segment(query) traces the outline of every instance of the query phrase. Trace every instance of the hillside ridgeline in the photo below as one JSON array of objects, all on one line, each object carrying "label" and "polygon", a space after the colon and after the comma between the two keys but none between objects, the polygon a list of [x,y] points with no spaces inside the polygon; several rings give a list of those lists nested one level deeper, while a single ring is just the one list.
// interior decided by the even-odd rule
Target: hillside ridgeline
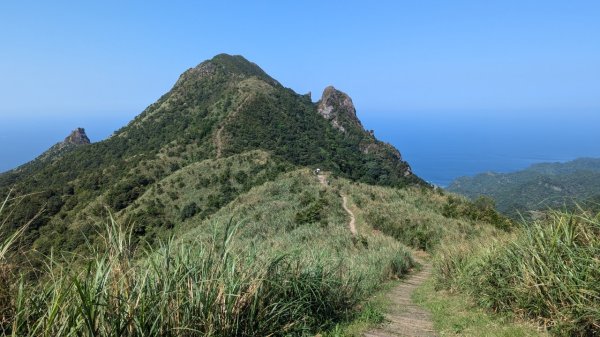
[{"label": "hillside ridgeline", "polygon": [[457,179],[448,187],[449,191],[467,196],[473,199],[483,196],[491,197],[496,203],[499,210],[514,217],[522,215],[528,216],[530,211],[544,211],[550,208],[573,208],[576,203],[587,208],[598,209],[598,201],[600,201],[600,159],[586,158],[581,158],[570,162],[562,163],[544,163],[536,164],[524,170],[511,173],[485,173],[472,177],[465,177]]},{"label": "hillside ridgeline", "polygon": [[[81,129],[37,159],[21,168],[0,175],[0,193],[6,194],[12,188],[17,195],[35,194],[13,214],[12,231],[20,223],[25,223],[42,207],[46,211],[32,223],[21,243],[26,247],[34,247],[42,253],[48,253],[53,246],[75,250],[96,234],[90,223],[90,216],[106,205],[116,212],[135,207],[134,203],[150,189],[158,189],[160,183],[172,176],[182,176],[180,171],[203,161],[224,158],[257,150],[268,152],[277,164],[269,170],[268,177],[254,179],[252,168],[244,172],[250,178],[225,191],[223,185],[210,201],[200,206],[205,216],[251,187],[297,167],[308,166],[326,169],[339,176],[367,183],[391,186],[424,185],[423,181],[411,173],[410,167],[395,148],[378,140],[362,128],[350,98],[333,87],[328,87],[319,103],[313,103],[308,96],[298,94],[284,87],[256,65],[239,56],[221,54],[186,71],[181,75],[171,90],[107,140],[91,144]],[[134,232],[151,241],[181,220],[177,212],[166,211],[168,215],[159,217]],[[169,191],[172,199],[188,199],[186,189]],[[215,177],[206,176],[201,180],[190,182],[195,187]],[[226,175],[221,182],[246,178]]]}]

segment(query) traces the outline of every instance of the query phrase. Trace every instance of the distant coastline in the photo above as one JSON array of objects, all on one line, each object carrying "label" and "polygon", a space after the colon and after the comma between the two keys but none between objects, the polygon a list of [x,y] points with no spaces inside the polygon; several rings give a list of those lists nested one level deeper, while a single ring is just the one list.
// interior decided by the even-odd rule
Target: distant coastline
[{"label": "distant coastline", "polygon": [[[490,171],[501,173],[508,173],[524,169],[533,164],[543,162],[565,162],[581,157],[600,157],[600,134],[592,129],[600,123],[600,112],[595,119],[579,118],[565,114],[562,118],[517,120],[508,113],[499,118],[497,113],[491,123],[485,114],[464,116],[438,113],[439,117],[434,114],[418,114],[409,112],[379,113],[361,112],[359,107],[358,114],[367,129],[373,129],[377,137],[396,146],[418,176],[438,186],[445,187],[454,179]],[[33,159],[55,143],[60,141],[75,127],[84,127],[94,142],[106,138],[134,117],[134,113],[113,114],[109,117],[99,114],[72,116],[44,117],[34,120],[27,118],[20,120],[13,117],[6,124],[0,116],[0,172],[4,172]]]},{"label": "distant coastline", "polygon": [[368,129],[374,129],[377,137],[396,146],[411,165],[414,172],[425,180],[444,188],[454,179],[464,176],[471,176],[488,171],[507,173],[524,169],[533,164],[544,162],[566,162],[582,157],[600,157],[600,133],[593,129],[600,123],[600,113],[594,115],[588,112],[554,115],[548,117],[540,113],[524,117],[515,112],[468,114],[435,112],[427,113],[401,112],[387,113],[364,113],[359,115]]}]

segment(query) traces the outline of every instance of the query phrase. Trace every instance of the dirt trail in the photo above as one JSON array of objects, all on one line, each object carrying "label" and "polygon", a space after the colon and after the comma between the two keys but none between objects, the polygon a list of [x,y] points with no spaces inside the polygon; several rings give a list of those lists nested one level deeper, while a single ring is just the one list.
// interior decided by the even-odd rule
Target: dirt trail
[{"label": "dirt trail", "polygon": [[[342,194],[343,205],[342,205],[347,214],[350,216],[350,221],[348,225],[350,232],[354,235],[358,234],[357,233],[356,226],[356,221],[354,213],[351,211],[347,205],[347,198],[346,196]],[[323,186],[327,187],[328,183],[326,179],[326,176],[322,174],[318,174],[317,176],[319,181]]]},{"label": "dirt trail", "polygon": [[216,159],[221,158],[223,145],[222,138],[221,136],[225,126],[228,120],[236,116],[241,109],[250,98],[251,96],[249,95],[245,97],[239,105],[231,114],[226,117],[217,131],[215,135],[214,144],[215,142],[216,154]]},{"label": "dirt trail", "polygon": [[355,217],[352,211],[348,208],[347,203],[347,197],[344,195],[342,195],[343,203],[343,207],[350,217],[349,228],[352,234],[356,236],[357,232],[355,222],[356,222]]},{"label": "dirt trail", "polygon": [[328,185],[326,178],[324,175],[319,174],[318,177],[318,179],[323,186],[327,187]]},{"label": "dirt trail", "polygon": [[220,158],[221,157],[222,149],[222,142],[221,135],[224,128],[224,125],[218,129],[215,137],[216,153],[216,158]]},{"label": "dirt trail", "polygon": [[[414,291],[426,281],[431,275],[431,263],[422,259],[428,255],[423,252],[413,252],[413,257],[417,262],[423,266],[421,270],[411,274],[389,293],[389,298],[391,302],[390,312],[386,314],[386,319],[388,323],[376,329],[370,331],[364,334],[365,337],[436,337],[430,313],[414,303],[411,298]],[[349,228],[353,235],[357,235],[356,224],[356,220],[353,212],[349,209],[348,205],[347,197],[342,194],[343,203],[343,207],[350,217]],[[319,181],[323,186],[327,187],[328,183],[325,175],[319,173],[317,176]]]},{"label": "dirt trail", "polygon": [[423,262],[416,258],[424,266],[421,270],[411,275],[389,293],[388,297],[392,303],[390,311],[386,316],[387,323],[381,327],[370,331],[364,334],[365,337],[435,337],[438,335],[434,331],[430,313],[417,305],[412,301],[411,297],[414,291],[430,277],[432,268],[430,262]]}]

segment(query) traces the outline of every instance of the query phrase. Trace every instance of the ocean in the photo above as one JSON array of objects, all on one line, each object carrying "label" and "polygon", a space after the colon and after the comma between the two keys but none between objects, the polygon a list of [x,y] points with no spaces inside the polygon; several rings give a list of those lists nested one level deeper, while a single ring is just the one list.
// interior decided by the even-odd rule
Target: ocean
[{"label": "ocean", "polygon": [[417,113],[407,112],[359,114],[365,128],[375,130],[376,137],[397,147],[417,175],[430,182],[445,188],[456,178],[490,171],[499,172],[510,172],[520,170],[538,162],[563,162],[582,157],[600,157],[600,112],[588,111],[584,112],[524,113],[512,112],[499,112],[463,113],[435,112]]},{"label": "ocean", "polygon": [[136,114],[118,113],[95,113],[93,114],[73,114],[58,116],[52,116],[44,115],[36,117],[13,115],[0,115],[0,172],[10,170],[35,158],[53,145],[63,140],[76,128],[83,127],[93,143],[107,138],[115,131],[126,125],[130,120],[134,118]]},{"label": "ocean", "polygon": [[[440,112],[396,112],[392,113],[358,113],[366,129],[374,129],[376,137],[397,147],[416,173],[424,179],[439,186],[445,187],[455,178],[488,171],[509,172],[522,169],[534,163],[543,162],[562,162],[581,157],[600,157],[600,133],[597,129],[600,124],[600,113],[532,113],[498,112],[462,113]],[[104,139],[131,120],[136,114],[115,112],[102,114],[84,114],[50,117],[27,118],[16,116],[0,116],[0,173],[31,160],[57,142],[62,140],[75,128],[84,126],[92,142]]]}]

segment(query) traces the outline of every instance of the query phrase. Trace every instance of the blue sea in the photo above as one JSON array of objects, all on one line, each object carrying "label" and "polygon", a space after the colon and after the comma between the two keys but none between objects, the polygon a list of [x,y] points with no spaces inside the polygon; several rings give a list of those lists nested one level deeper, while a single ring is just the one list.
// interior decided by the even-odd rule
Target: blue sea
[{"label": "blue sea", "polygon": [[534,163],[545,162],[563,162],[582,157],[600,157],[600,111],[571,112],[559,111],[551,113],[535,112],[490,112],[468,113],[434,112],[417,113],[413,112],[375,113],[359,115],[366,129],[375,129],[375,137],[395,145],[412,167],[414,172],[426,180],[439,186],[445,187],[457,177],[470,176],[487,171],[502,172],[510,172],[523,169]]},{"label": "blue sea", "polygon": [[73,114],[58,116],[43,115],[38,117],[26,116],[21,116],[17,114],[7,115],[0,115],[0,173],[12,169],[33,159],[58,142],[62,141],[76,128],[83,127],[91,141],[96,142],[107,138],[115,131],[126,125],[136,115],[132,113],[113,113]]},{"label": "blue sea", "polygon": [[[409,112],[377,113],[372,112],[358,113],[366,129],[374,129],[377,137],[396,146],[410,164],[417,175],[439,186],[446,186],[455,178],[488,171],[509,172],[521,169],[538,162],[562,162],[581,157],[600,157],[600,111],[571,113],[565,112],[545,113],[487,112],[469,113],[429,112]],[[17,116],[0,116],[0,173],[31,160],[57,142],[62,140],[75,128],[84,127],[92,141],[101,141],[134,118],[135,113],[111,113],[82,114],[53,117],[26,118]]]}]

